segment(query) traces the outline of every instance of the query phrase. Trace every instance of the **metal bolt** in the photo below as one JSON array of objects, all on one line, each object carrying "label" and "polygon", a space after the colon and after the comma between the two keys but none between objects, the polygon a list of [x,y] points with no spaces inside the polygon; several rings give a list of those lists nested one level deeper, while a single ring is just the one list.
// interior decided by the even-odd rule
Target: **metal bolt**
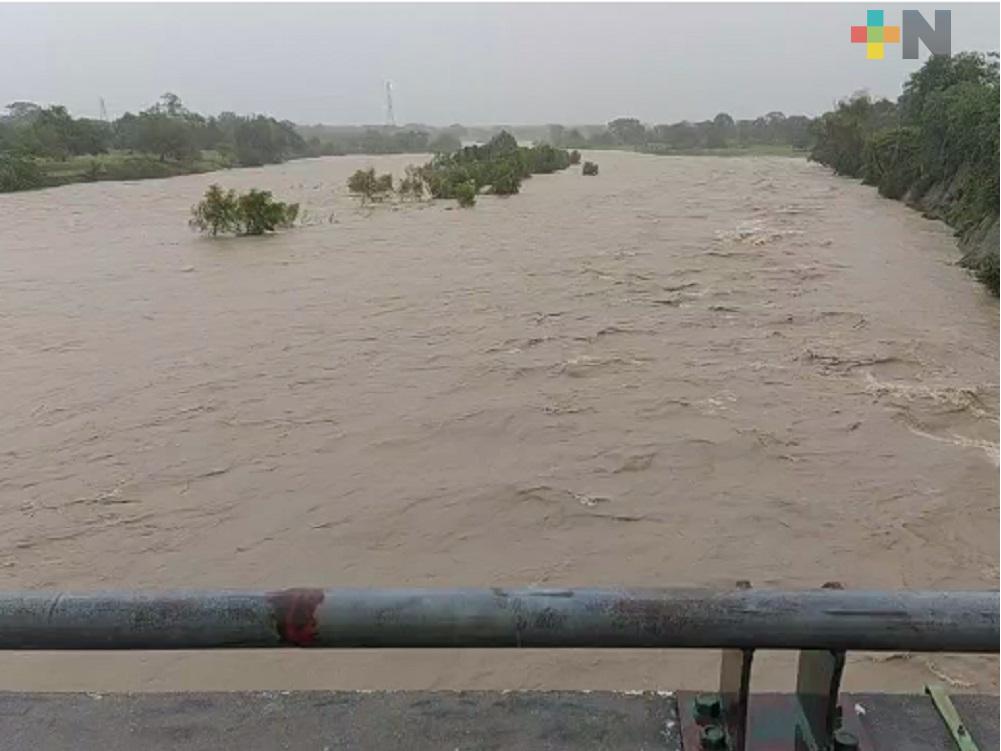
[{"label": "metal bolt", "polygon": [[707,693],[696,695],[694,702],[694,710],[697,718],[705,720],[713,720],[719,718],[721,714],[721,699],[717,694]]},{"label": "metal bolt", "polygon": [[833,751],[858,751],[859,747],[859,741],[857,737],[850,732],[843,730],[837,730],[833,735]]},{"label": "metal bolt", "polygon": [[726,735],[722,728],[715,726],[702,727],[700,738],[700,744],[703,749],[707,751],[726,751],[727,747]]}]

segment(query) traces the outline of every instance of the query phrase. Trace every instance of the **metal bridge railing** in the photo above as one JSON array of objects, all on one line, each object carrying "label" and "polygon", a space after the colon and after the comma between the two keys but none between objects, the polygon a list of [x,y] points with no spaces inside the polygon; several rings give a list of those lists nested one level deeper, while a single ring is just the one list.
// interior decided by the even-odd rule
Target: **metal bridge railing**
[{"label": "metal bridge railing", "polygon": [[865,749],[865,742],[839,705],[839,689],[846,651],[999,652],[999,594],[992,591],[849,591],[834,585],[807,591],[754,590],[745,585],[729,591],[687,589],[292,589],[270,592],[218,591],[55,593],[0,593],[0,650],[142,650],[307,647],[330,648],[722,648],[719,693],[704,695],[678,693],[681,728],[689,748],[745,750],[751,665],[755,649],[801,650],[794,707],[788,718],[805,749]]},{"label": "metal bridge railing", "polygon": [[293,589],[270,592],[218,591],[54,593],[34,592],[0,593],[0,649],[191,649],[293,647],[360,648],[472,647],[481,648],[737,648],[896,651],[998,652],[999,604],[998,592],[856,591],[833,589],[779,591],[742,588],[729,591],[682,589]]}]

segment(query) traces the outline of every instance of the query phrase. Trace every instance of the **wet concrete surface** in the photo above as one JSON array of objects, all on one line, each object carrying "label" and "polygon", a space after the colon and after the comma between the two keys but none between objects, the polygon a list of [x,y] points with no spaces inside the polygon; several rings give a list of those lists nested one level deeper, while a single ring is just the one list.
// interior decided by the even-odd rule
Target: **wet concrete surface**
[{"label": "wet concrete surface", "polygon": [[[378,749],[382,751],[413,751],[514,749],[584,751],[604,749],[680,751],[676,702],[670,693],[551,692],[234,692],[230,693],[106,694],[52,694],[0,693],[0,744],[5,751],[44,749],[82,751],[196,751],[302,749]],[[928,697],[918,695],[856,694],[850,700],[864,712],[863,724],[874,751],[951,751],[955,746]],[[998,747],[998,696],[964,695],[952,698],[981,751]],[[768,751],[788,751],[783,746]]]}]

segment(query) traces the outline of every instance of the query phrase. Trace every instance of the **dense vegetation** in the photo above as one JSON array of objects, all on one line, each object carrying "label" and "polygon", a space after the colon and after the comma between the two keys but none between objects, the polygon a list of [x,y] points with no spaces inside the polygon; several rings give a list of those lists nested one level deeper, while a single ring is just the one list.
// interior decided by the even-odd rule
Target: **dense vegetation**
[{"label": "dense vegetation", "polygon": [[647,126],[635,118],[619,118],[606,124],[573,125],[465,126],[458,124],[441,127],[413,123],[403,126],[299,126],[298,131],[306,139],[308,152],[316,155],[414,153],[449,153],[459,150],[464,142],[485,143],[505,132],[524,143],[546,143],[557,148],[578,149],[626,149],[648,151],[655,153],[686,153],[749,150],[785,153],[808,148],[811,142],[810,119],[801,115],[787,116],[780,112],[771,112],[757,119],[737,120],[722,112],[712,120]]},{"label": "dense vegetation", "polygon": [[247,193],[238,196],[234,190],[225,191],[217,184],[210,186],[201,202],[192,207],[189,223],[192,228],[215,236],[221,233],[230,233],[242,235],[260,235],[293,225],[299,213],[299,205],[280,202],[273,199],[271,192],[252,189]]},{"label": "dense vegetation", "polygon": [[[188,110],[176,95],[167,93],[151,107],[136,114],[128,113],[111,122],[72,117],[63,106],[42,107],[30,102],[15,102],[7,106],[0,120],[0,191],[27,189],[83,180],[137,179],[211,170],[229,166],[258,166],[307,155],[307,145],[291,123],[260,115],[248,116],[224,113],[216,117],[206,117]],[[24,166],[30,162],[35,169]]]},{"label": "dense vegetation", "polygon": [[468,146],[451,153],[439,153],[421,169],[421,173],[433,198],[454,198],[460,201],[460,205],[472,205],[476,194],[484,190],[497,195],[511,195],[519,192],[522,181],[534,174],[547,174],[567,168],[571,162],[570,154],[565,150],[546,144],[538,144],[531,147],[520,146],[512,135],[503,130],[483,145]]},{"label": "dense vegetation", "polygon": [[44,180],[44,175],[34,160],[23,154],[15,152],[0,152],[0,192],[8,192],[22,190],[28,190],[40,186]]},{"label": "dense vegetation", "polygon": [[297,129],[306,139],[306,150],[310,156],[331,156],[351,154],[418,154],[452,152],[462,147],[461,140],[453,131],[446,129],[433,133],[434,129],[423,126],[397,128],[390,126],[378,127],[362,127],[302,126]]},{"label": "dense vegetation", "polygon": [[999,106],[998,56],[963,53],[951,57],[932,56],[907,82],[898,101],[873,100],[862,93],[840,102],[835,110],[824,114],[815,123],[816,143],[809,158],[832,167],[839,174],[858,178],[876,187],[885,197],[905,200],[955,227],[966,252],[963,261],[994,293],[998,292]]},{"label": "dense vegetation", "polygon": [[166,93],[154,105],[138,113],[127,113],[113,121],[72,117],[64,106],[43,107],[32,102],[13,102],[0,112],[0,192],[29,189],[82,181],[155,178],[243,166],[261,166],[294,158],[352,154],[451,153],[460,149],[466,129],[458,125],[441,128],[425,126],[299,126],[262,115],[242,116],[229,112],[209,117],[189,110],[175,94]]},{"label": "dense vegetation", "polygon": [[361,197],[363,203],[382,201],[393,192],[393,179],[391,174],[385,174],[377,176],[374,167],[367,170],[358,170],[348,178],[348,188],[350,192]]},{"label": "dense vegetation", "polygon": [[405,175],[400,181],[398,185],[397,191],[403,201],[409,200],[418,201],[423,199],[425,191],[425,183],[421,169],[410,164],[405,171]]},{"label": "dense vegetation", "polygon": [[712,120],[697,122],[684,121],[671,124],[661,124],[650,127],[635,118],[618,118],[609,122],[605,128],[593,131],[587,137],[577,128],[567,128],[561,125],[550,125],[547,140],[552,145],[573,148],[627,148],[653,153],[689,153],[727,149],[736,150],[766,147],[786,151],[808,148],[811,142],[810,118],[799,115],[788,117],[780,112],[772,112],[753,120],[734,120],[728,113],[720,113]]},{"label": "dense vegetation", "polygon": [[469,180],[455,184],[452,190],[452,195],[457,201],[459,206],[463,208],[469,208],[475,205],[477,192],[476,183],[472,180]]},{"label": "dense vegetation", "polygon": [[[486,192],[496,195],[511,195],[519,193],[522,181],[534,174],[546,174],[565,169],[575,160],[569,152],[544,143],[528,147],[519,145],[512,135],[503,130],[485,144],[463,147],[450,152],[439,153],[431,161],[420,167],[411,165],[406,168],[405,176],[400,180],[396,192],[402,200],[421,200],[427,192],[432,198],[455,199],[461,208],[475,206],[477,195]],[[365,170],[359,169],[348,180],[348,188],[351,193],[361,198],[362,203],[384,201],[393,191],[393,181],[391,174],[377,175],[374,168]]]}]

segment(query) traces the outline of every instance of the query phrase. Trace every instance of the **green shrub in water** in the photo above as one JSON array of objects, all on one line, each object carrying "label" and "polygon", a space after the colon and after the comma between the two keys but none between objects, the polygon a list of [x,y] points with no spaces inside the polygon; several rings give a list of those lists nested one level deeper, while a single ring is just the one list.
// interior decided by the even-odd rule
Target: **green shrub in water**
[{"label": "green shrub in water", "polygon": [[217,184],[213,184],[207,190],[202,201],[196,205],[192,207],[189,226],[202,232],[207,232],[214,236],[220,233],[237,233],[240,227],[238,198],[234,190],[225,191]]},{"label": "green shrub in water", "polygon": [[[570,163],[570,152],[544,144],[528,147],[520,146],[510,133],[502,131],[485,144],[465,147],[451,154],[437,154],[434,159],[423,167],[422,173],[430,195],[434,198],[456,199],[464,206],[474,205],[476,194],[483,188],[496,195],[511,195],[519,192],[521,181],[535,174],[545,174],[565,169]],[[472,190],[467,186],[470,182],[473,186]]]},{"label": "green shrub in water", "polygon": [[267,232],[272,232],[279,228],[287,228],[293,225],[298,215],[299,207],[298,203],[288,204],[273,200],[271,192],[253,189],[248,193],[240,196],[238,200],[239,216],[241,227],[241,234],[250,235],[261,235]]},{"label": "green shrub in water", "polygon": [[367,170],[357,170],[348,180],[348,188],[350,192],[361,197],[362,203],[382,201],[393,191],[392,175],[388,173],[377,177],[374,167]]},{"label": "green shrub in water", "polygon": [[412,200],[419,201],[423,199],[425,190],[425,181],[422,169],[413,165],[408,165],[405,170],[405,176],[400,181],[398,185],[397,192],[403,200]]},{"label": "green shrub in water", "polygon": [[470,180],[455,185],[453,189],[453,193],[460,207],[466,208],[473,207],[476,201],[477,188],[475,180]]},{"label": "green shrub in water", "polygon": [[584,161],[582,168],[582,174],[586,176],[594,176],[598,175],[599,171],[598,165],[596,163],[588,161]]},{"label": "green shrub in water", "polygon": [[493,179],[491,185],[491,193],[498,195],[513,195],[518,193],[520,189],[521,178],[514,169],[508,169],[499,172]]},{"label": "green shrub in water", "polygon": [[192,208],[192,215],[189,224],[192,228],[215,236],[221,233],[231,233],[243,235],[260,235],[293,225],[299,213],[299,203],[288,204],[273,200],[271,192],[253,189],[239,197],[234,190],[225,191],[218,185],[211,185],[206,192],[203,200]]}]

